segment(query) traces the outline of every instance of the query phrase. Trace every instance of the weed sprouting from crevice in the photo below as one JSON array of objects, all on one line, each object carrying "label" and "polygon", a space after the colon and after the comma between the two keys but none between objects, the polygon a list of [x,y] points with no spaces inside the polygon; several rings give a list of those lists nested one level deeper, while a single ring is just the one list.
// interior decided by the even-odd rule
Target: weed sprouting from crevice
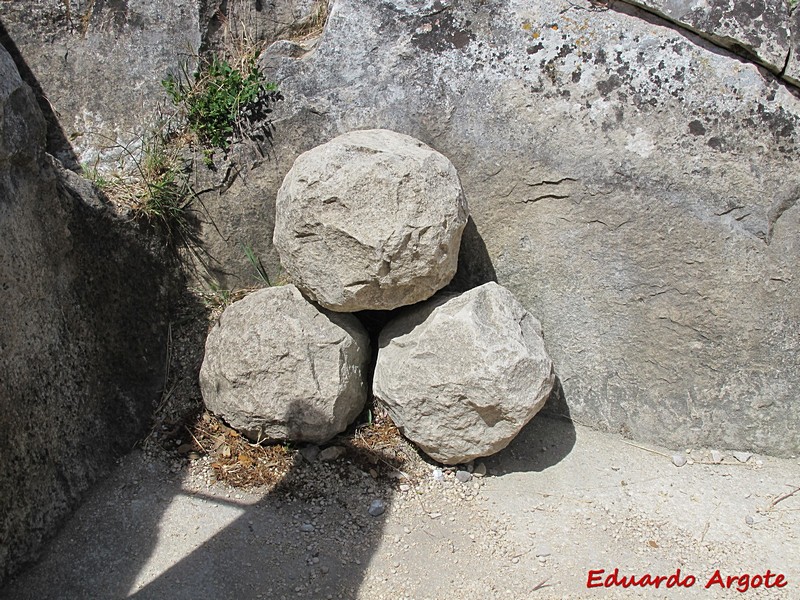
[{"label": "weed sprouting from crevice", "polygon": [[269,118],[273,105],[282,98],[274,83],[268,82],[257,64],[258,51],[241,56],[234,64],[215,55],[207,59],[199,59],[197,71],[190,75],[185,62],[179,75],[169,75],[162,83],[171,101],[182,110],[188,128],[205,148],[207,160],[214,149],[227,150],[232,142],[246,138],[261,142],[271,140],[272,133]]}]

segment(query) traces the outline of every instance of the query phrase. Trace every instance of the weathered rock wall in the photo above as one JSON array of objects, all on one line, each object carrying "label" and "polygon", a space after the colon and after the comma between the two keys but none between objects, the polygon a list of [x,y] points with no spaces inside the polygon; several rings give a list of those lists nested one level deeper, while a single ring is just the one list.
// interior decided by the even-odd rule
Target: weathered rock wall
[{"label": "weathered rock wall", "polygon": [[0,46],[0,286],[4,300],[0,305],[0,570],[0,580],[36,555],[41,545],[92,482],[125,453],[144,432],[164,381],[170,275],[164,270],[165,257],[97,198],[88,182],[65,170],[45,152],[46,124],[31,90],[21,79],[9,54]]},{"label": "weathered rock wall", "polygon": [[153,128],[159,106],[164,106],[165,96],[161,81],[171,72],[177,72],[182,61],[189,61],[190,69],[201,41],[197,0],[172,0],[168,2],[151,2],[143,0],[41,0],[36,2],[5,2],[0,5],[0,21],[19,50],[59,121],[50,124],[61,131],[51,132],[48,150],[70,167],[103,165],[109,168],[130,159],[127,150],[137,153],[142,138]]},{"label": "weathered rock wall", "polygon": [[[223,221],[236,214],[238,239],[269,237],[279,176],[300,152],[347,130],[384,127],[417,137],[451,159],[459,172],[475,224],[498,277],[543,324],[546,342],[564,389],[567,407],[551,406],[583,423],[674,447],[700,444],[787,454],[797,452],[800,328],[798,263],[800,102],[792,88],[758,65],[655,17],[611,10],[597,11],[568,2],[449,2],[337,0],[320,44],[301,56],[281,44],[262,61],[285,95],[276,124],[274,158],[263,171],[245,172],[250,203],[238,203],[239,196],[208,195],[206,206]],[[246,280],[246,269],[209,226],[207,237],[227,270]],[[277,270],[274,252],[267,250],[261,258]]]},{"label": "weathered rock wall", "polygon": [[34,2],[0,2],[0,27],[4,27],[24,57],[32,75],[40,84],[48,103],[44,108],[58,115],[53,121],[48,149],[70,168],[79,166],[132,169],[129,152],[137,153],[143,138],[159,125],[159,117],[168,118],[173,112],[160,82],[169,74],[179,74],[184,67],[191,73],[200,51],[212,51],[226,55],[249,51],[270,43],[283,36],[302,35],[314,27],[317,10],[315,0],[271,0],[267,3],[248,0],[174,0],[154,2],[147,0],[38,0]]}]

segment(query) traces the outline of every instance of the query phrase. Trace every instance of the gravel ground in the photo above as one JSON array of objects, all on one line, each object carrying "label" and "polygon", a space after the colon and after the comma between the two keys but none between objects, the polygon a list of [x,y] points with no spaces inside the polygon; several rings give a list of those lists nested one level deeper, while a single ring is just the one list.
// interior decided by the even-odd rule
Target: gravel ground
[{"label": "gravel ground", "polygon": [[[800,461],[754,456],[742,463],[729,453],[681,449],[687,464],[675,467],[672,450],[637,447],[616,436],[598,433],[565,421],[540,416],[502,453],[471,466],[474,474],[439,469],[412,453],[401,474],[389,468],[376,478],[345,455],[329,463],[299,459],[286,481],[269,490],[238,490],[215,482],[208,457],[179,461],[174,453],[136,452],[125,458],[109,479],[96,487],[51,545],[43,560],[1,590],[2,599],[86,598],[221,599],[334,599],[665,598],[734,598],[740,592],[706,584],[718,568],[722,577],[771,573],[784,575],[786,587],[748,589],[746,597],[800,599],[800,493],[774,502],[800,485]],[[604,569],[601,580],[617,567],[622,575],[694,575],[694,586],[678,588],[586,588],[589,570]]]}]

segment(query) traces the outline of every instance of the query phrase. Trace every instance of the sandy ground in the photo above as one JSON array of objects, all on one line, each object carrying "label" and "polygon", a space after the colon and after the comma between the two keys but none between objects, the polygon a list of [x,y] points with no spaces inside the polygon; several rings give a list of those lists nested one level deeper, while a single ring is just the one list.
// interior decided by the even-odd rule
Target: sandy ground
[{"label": "sandy ground", "polygon": [[[744,597],[800,599],[800,494],[787,496],[800,485],[800,460],[752,456],[745,464],[722,452],[722,464],[713,464],[709,450],[692,449],[687,465],[676,467],[670,459],[676,450],[637,447],[616,436],[598,433],[565,421],[538,416],[507,449],[484,462],[488,475],[461,483],[450,470],[437,482],[432,466],[416,458],[417,476],[376,479],[344,457],[330,463],[301,461],[292,484],[267,492],[239,491],[214,482],[202,460],[182,466],[138,452],[126,457],[108,480],[97,486],[51,545],[41,561],[0,590],[2,599],[291,599],[296,598],[375,599],[726,598],[741,598],[744,581],[738,578],[725,590],[728,576],[750,575],[751,586]],[[591,571],[603,569],[593,580],[601,583],[617,568],[619,576],[679,576],[684,587],[630,587],[587,587]],[[377,518],[367,513],[371,504],[380,498],[387,510]]]}]

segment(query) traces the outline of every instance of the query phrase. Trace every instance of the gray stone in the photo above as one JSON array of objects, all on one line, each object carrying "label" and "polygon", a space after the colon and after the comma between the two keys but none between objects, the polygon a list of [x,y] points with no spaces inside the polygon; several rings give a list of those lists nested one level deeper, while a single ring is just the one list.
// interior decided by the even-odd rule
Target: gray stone
[{"label": "gray stone", "polygon": [[449,160],[423,143],[408,136],[385,130],[364,130],[350,132],[299,156],[286,176],[277,196],[274,241],[283,265],[299,288],[312,299],[329,309],[344,312],[391,309],[425,300],[447,284],[456,272],[461,235],[467,220],[467,206],[456,171]]},{"label": "gray stone", "polygon": [[203,35],[203,46],[206,51],[213,51],[221,55],[229,54],[234,49],[264,48],[277,40],[288,38],[307,37],[314,27],[313,20],[319,16],[316,14],[317,0],[271,0],[267,3],[257,2],[240,2],[224,0],[202,0],[201,5],[200,22]]},{"label": "gray stone", "polygon": [[687,460],[685,456],[681,453],[677,453],[672,456],[672,463],[677,467],[681,467],[687,464]]},{"label": "gray stone", "polygon": [[[130,451],[151,424],[152,411],[162,391],[168,328],[168,308],[177,282],[169,268],[168,257],[151,233],[117,214],[100,199],[89,183],[64,168],[45,153],[46,123],[30,87],[24,84],[8,52],[0,45],[0,291],[0,413],[3,421],[0,449],[0,581],[37,556],[43,543],[77,504],[91,484],[113,467],[116,458]],[[27,11],[39,10],[25,3]]]},{"label": "gray stone", "polygon": [[784,78],[795,85],[800,86],[800,8],[796,3],[793,9],[791,9],[790,24],[792,51],[784,74]]},{"label": "gray stone", "polygon": [[331,446],[326,448],[319,453],[319,460],[323,462],[331,462],[336,460],[345,454],[345,449],[340,446]]},{"label": "gray stone", "polygon": [[[166,75],[195,70],[194,56],[200,51],[213,52],[225,57],[241,55],[285,38],[307,38],[313,29],[317,3],[313,0],[271,0],[266,7],[260,3],[217,0],[173,0],[153,3],[147,0],[100,2],[93,0],[38,0],[34,2],[0,2],[0,19],[47,99],[42,106],[52,113],[48,149],[71,167],[82,164],[114,171],[122,163],[127,170],[136,168],[127,151],[138,152],[143,137],[159,126],[159,116],[170,117],[174,112],[161,84]],[[291,54],[298,58],[302,53],[293,47]]]},{"label": "gray stone", "polygon": [[504,448],[542,407],[554,384],[553,365],[545,350],[539,322],[519,304],[509,291],[494,283],[488,283],[455,297],[444,295],[411,308],[389,323],[381,333],[373,384],[374,394],[385,406],[398,428],[428,455],[445,464],[465,463],[475,458],[493,454]]},{"label": "gray stone", "polygon": [[385,503],[379,499],[374,499],[371,503],[368,509],[368,512],[371,516],[376,517],[382,515],[385,511]]},{"label": "gray stone", "polygon": [[345,429],[360,412],[366,400],[365,370],[370,356],[368,336],[356,318],[320,309],[306,300],[296,287],[288,285],[259,290],[228,307],[207,337],[205,357],[200,372],[201,391],[207,407],[252,440],[286,440],[324,443]]},{"label": "gray stone", "polygon": [[320,447],[315,444],[310,444],[298,449],[301,455],[307,462],[312,463],[319,457],[321,452]]},{"label": "gray stone", "polygon": [[747,463],[753,455],[751,453],[738,451],[733,451],[732,455],[738,462],[743,463]]},{"label": "gray stone", "polygon": [[[299,59],[265,55],[263,65],[287,98],[276,110],[275,163],[280,168],[310,146],[348,130],[381,127],[413,135],[447,156],[457,168],[480,243],[469,251],[486,253],[476,263],[490,262],[497,277],[543,324],[564,393],[546,409],[589,425],[667,447],[719,447],[788,455],[799,452],[797,437],[784,432],[800,429],[796,400],[800,391],[800,369],[795,359],[800,331],[800,251],[795,234],[800,226],[797,152],[800,141],[800,101],[778,80],[755,65],[624,12],[579,10],[566,1],[443,2],[438,11],[429,3],[338,0],[316,51]],[[244,226],[239,235],[257,239],[269,218],[278,185],[260,191],[266,202],[236,216]],[[476,256],[462,255],[458,263],[469,264]]]},{"label": "gray stone", "polygon": [[712,462],[717,463],[723,462],[722,461],[724,457],[722,453],[720,451],[716,450],[711,450],[710,453]]},{"label": "gray stone", "polygon": [[49,150],[67,163],[114,168],[122,161],[128,170],[135,168],[127,151],[136,152],[145,136],[156,124],[156,116],[167,102],[161,82],[170,72],[176,72],[189,53],[199,50],[201,43],[200,23],[196,0],[174,0],[154,3],[147,0],[126,0],[122,2],[96,2],[92,0],[42,0],[32,3],[0,2],[0,19],[24,58],[58,120],[51,123]]},{"label": "gray stone", "polygon": [[629,4],[642,7],[704,38],[721,47],[760,63],[775,73],[781,73],[786,65],[791,46],[789,3],[785,0],[756,0],[749,2],[736,2],[729,0],[625,0]]},{"label": "gray stone", "polygon": [[456,479],[461,483],[465,483],[469,482],[472,478],[472,474],[470,472],[463,470],[458,470],[455,475]]}]

